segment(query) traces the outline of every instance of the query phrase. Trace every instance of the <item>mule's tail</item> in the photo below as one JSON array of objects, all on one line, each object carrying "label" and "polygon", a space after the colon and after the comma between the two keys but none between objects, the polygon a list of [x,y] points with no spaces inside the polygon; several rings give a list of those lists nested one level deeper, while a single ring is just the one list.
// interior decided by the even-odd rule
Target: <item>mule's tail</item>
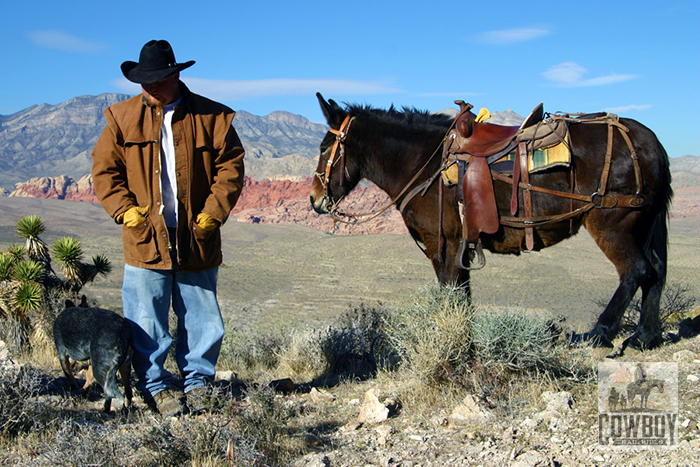
[{"label": "mule's tail", "polygon": [[656,211],[656,213],[650,233],[645,246],[645,254],[654,266],[661,282],[662,286],[665,282],[667,268],[668,250],[668,232],[669,214],[671,203],[673,196],[673,190],[671,184],[671,178],[670,167],[667,154],[664,148],[659,144],[660,148],[661,164],[659,178],[659,190],[652,205],[652,209]]}]

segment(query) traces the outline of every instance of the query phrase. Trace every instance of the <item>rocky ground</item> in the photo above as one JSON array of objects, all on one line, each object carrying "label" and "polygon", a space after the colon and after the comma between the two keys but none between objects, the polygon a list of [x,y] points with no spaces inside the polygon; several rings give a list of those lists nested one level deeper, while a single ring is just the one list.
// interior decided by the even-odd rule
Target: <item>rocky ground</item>
[{"label": "rocky ground", "polygon": [[[673,448],[615,449],[601,446],[598,441],[598,406],[596,381],[569,381],[566,390],[548,390],[533,394],[516,408],[504,406],[502,401],[461,394],[455,399],[455,394],[422,402],[402,400],[401,394],[408,390],[390,374],[385,373],[364,382],[344,383],[327,389],[299,385],[292,392],[282,391],[275,397],[284,410],[295,415],[284,422],[298,446],[304,453],[283,464],[298,467],[358,467],[499,466],[533,467],[538,466],[696,466],[700,440],[698,409],[700,405],[700,336],[647,352],[629,351],[622,361],[667,361],[678,363],[678,442]],[[136,431],[145,432],[165,423],[172,432],[194,425],[225,426],[233,405],[239,414],[249,409],[250,403],[239,388],[235,388],[215,404],[199,413],[163,421],[147,412],[140,398],[136,397],[134,411],[142,414],[127,423],[120,416],[99,414],[100,400],[89,401],[59,392],[66,383],[57,368],[47,370],[46,380],[58,393],[41,395],[41,401],[56,408],[71,409],[74,418],[82,410],[87,424],[105,424],[124,437]],[[5,376],[18,367],[0,343],[0,366]],[[230,465],[267,465],[264,460],[253,461],[229,448],[229,459],[239,459]],[[231,378],[231,372],[218,375],[224,379]],[[221,411],[222,404],[229,404],[229,409]],[[28,463],[20,465],[48,465]]]},{"label": "rocky ground", "polygon": [[[362,384],[362,390],[369,388],[362,399],[335,399],[329,403],[346,406],[345,411],[352,416],[351,420],[331,435],[328,447],[321,452],[311,453],[294,462],[296,467],[347,466],[417,467],[440,466],[513,466],[524,467],[547,466],[697,466],[697,453],[700,448],[698,409],[700,405],[700,361],[699,356],[700,340],[696,338],[694,342],[683,345],[695,350],[674,351],[669,347],[655,357],[648,355],[635,355],[645,360],[668,357],[679,364],[679,438],[677,447],[670,449],[611,449],[598,444],[598,413],[595,381],[579,387],[574,393],[566,391],[548,391],[532,396],[531,404],[516,413],[505,414],[503,409],[469,396],[451,410],[440,410],[426,420],[407,419],[388,410],[389,418],[383,421],[381,415],[367,419],[365,412],[376,414],[382,410],[369,410],[374,406],[384,407],[375,397],[380,391],[373,388],[373,381]],[[391,408],[394,401],[389,397],[384,403]],[[314,402],[313,393],[306,398]]]}]

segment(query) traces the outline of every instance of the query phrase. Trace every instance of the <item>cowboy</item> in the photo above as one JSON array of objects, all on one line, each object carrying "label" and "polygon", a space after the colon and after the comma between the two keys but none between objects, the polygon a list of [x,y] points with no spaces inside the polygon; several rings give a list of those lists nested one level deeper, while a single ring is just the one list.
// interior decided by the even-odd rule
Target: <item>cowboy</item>
[{"label": "cowboy", "polygon": [[[179,72],[193,65],[195,61],[177,62],[170,44],[164,40],[151,40],[143,46],[138,62],[126,61],[120,67],[127,80],[141,84],[142,94],[108,107],[104,113],[107,123],[93,151],[93,181],[96,194],[105,210],[122,228],[125,267],[122,291],[123,312],[134,331],[134,370],[138,378],[137,386],[148,406],[165,416],[186,412],[186,402],[206,394],[213,379],[224,333],[224,327],[216,296],[218,266],[222,263],[221,228],[241,193],[244,174],[244,150],[232,123],[235,112],[223,105],[193,93],[179,80]],[[176,362],[180,372],[179,379],[163,367],[173,340],[167,323],[171,305],[177,320]]]}]

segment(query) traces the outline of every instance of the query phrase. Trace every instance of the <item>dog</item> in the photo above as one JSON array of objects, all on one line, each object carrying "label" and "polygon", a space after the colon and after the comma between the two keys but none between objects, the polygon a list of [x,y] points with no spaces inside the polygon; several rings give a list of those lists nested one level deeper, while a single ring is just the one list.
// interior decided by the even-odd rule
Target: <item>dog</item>
[{"label": "dog", "polygon": [[[131,326],[123,317],[112,311],[89,306],[84,295],[80,305],[76,307],[72,301],[66,299],[66,308],[55,320],[53,331],[55,343],[62,369],[72,388],[78,390],[78,385],[72,371],[69,358],[78,361],[90,360],[82,392],[87,393],[96,381],[103,389],[105,394],[104,412],[109,414],[113,397],[123,402],[125,409],[131,405],[133,395],[130,383],[131,361],[133,354],[133,332]],[[116,376],[118,370],[124,386],[125,397],[118,391]]]}]

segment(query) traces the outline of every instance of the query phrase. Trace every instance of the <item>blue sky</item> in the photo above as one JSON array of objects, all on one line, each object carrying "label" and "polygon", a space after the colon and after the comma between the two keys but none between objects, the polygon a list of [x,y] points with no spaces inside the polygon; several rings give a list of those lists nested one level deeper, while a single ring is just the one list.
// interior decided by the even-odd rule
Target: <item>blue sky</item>
[{"label": "blue sky", "polygon": [[524,116],[542,101],[546,111],[591,112],[604,110],[637,119],[655,131],[671,156],[700,155],[700,34],[700,4],[697,0],[540,2],[516,1],[364,1],[344,2],[312,1],[198,2],[174,0],[167,2],[25,1],[3,4],[0,58],[0,114],[8,115],[35,104],[56,104],[77,96],[115,92],[138,93],[140,89],[123,79],[119,66],[124,60],[137,60],[142,45],[151,39],[169,39],[179,62],[195,59],[197,63],[182,73],[182,79],[194,91],[259,116],[282,109],[322,123],[323,119],[314,94],[318,91],[339,102],[363,103],[385,108],[392,104],[436,111],[453,106],[456,98],[499,112],[509,108]]}]

